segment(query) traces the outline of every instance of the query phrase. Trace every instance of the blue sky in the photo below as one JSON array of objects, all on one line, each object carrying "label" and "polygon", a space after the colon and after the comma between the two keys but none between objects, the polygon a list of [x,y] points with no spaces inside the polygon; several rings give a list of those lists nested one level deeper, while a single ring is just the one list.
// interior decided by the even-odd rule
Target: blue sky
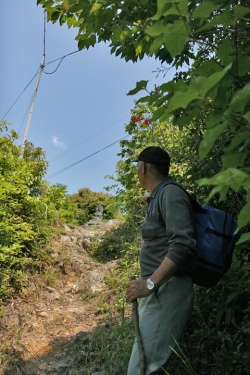
[{"label": "blue sky", "polygon": [[[59,183],[67,185],[69,194],[77,192],[81,187],[87,187],[94,191],[103,191],[103,187],[112,184],[112,180],[104,179],[105,175],[115,175],[116,163],[119,159],[116,154],[120,151],[119,143],[107,147],[125,136],[124,125],[130,121],[130,111],[134,106],[135,97],[125,95],[128,91],[134,88],[137,81],[144,79],[149,80],[149,87],[170,80],[175,72],[172,69],[164,79],[153,72],[160,68],[160,63],[151,57],[137,63],[127,62],[111,54],[107,44],[98,44],[93,48],[75,53],[65,58],[54,74],[42,74],[27,140],[44,149],[49,165],[48,177],[61,170],[85,158],[82,162],[50,179],[50,184]],[[44,34],[43,26],[44,20],[42,7],[36,5],[36,0],[2,0],[0,30],[1,34],[0,77],[1,86],[0,98],[0,118],[8,121],[13,129],[19,133],[21,143],[27,119],[27,112],[35,87],[36,77],[30,84],[13,107],[9,110],[15,101],[38,71],[42,59]],[[65,24],[62,28],[57,24],[46,23],[45,64],[77,50],[77,43],[74,39],[78,29],[68,29]],[[58,66],[58,61],[46,66],[44,71],[48,73],[53,72]],[[105,151],[97,152],[105,147]]]}]

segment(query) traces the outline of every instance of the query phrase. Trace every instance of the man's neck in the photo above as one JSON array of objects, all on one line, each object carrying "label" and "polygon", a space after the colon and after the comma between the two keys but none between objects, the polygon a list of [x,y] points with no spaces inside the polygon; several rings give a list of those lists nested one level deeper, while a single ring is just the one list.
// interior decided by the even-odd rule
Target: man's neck
[{"label": "man's neck", "polygon": [[147,187],[147,190],[150,192],[148,193],[152,193],[152,191],[167,177],[161,178],[156,178],[154,175],[153,177],[149,179]]}]

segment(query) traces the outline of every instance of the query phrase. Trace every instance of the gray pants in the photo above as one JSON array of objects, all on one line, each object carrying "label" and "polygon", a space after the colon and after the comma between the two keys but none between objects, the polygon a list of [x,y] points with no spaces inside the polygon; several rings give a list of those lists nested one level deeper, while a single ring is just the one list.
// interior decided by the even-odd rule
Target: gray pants
[{"label": "gray pants", "polygon": [[[190,276],[174,276],[164,284],[154,293],[147,297],[141,299],[139,307],[139,321],[146,364],[146,375],[160,374],[164,374],[163,370],[164,366],[170,357],[172,353],[171,347],[175,348],[175,341],[178,342],[190,317],[192,309],[194,292],[193,289],[193,283]],[[138,346],[135,340],[129,364],[127,375],[140,375],[140,368]]]}]

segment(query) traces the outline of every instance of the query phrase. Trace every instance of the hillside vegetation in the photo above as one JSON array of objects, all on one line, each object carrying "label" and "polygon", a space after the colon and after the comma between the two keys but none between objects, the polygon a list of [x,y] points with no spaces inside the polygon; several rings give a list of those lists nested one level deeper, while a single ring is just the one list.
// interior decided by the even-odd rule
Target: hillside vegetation
[{"label": "hillside vegetation", "polygon": [[92,218],[97,205],[101,203],[104,208],[104,219],[113,218],[118,209],[112,204],[112,197],[108,194],[92,192],[89,188],[81,188],[78,193],[70,196],[67,192],[67,187],[61,184],[51,185],[45,179],[48,165],[43,150],[29,143],[26,144],[24,155],[20,158],[20,147],[14,145],[18,135],[13,130],[9,133],[7,124],[3,122],[0,127],[0,131],[4,134],[0,139],[0,218],[0,301],[12,296],[25,286],[27,276],[31,273],[42,272],[49,259],[49,250],[46,250],[46,245],[56,230],[56,223],[66,222],[75,225],[82,225]]}]

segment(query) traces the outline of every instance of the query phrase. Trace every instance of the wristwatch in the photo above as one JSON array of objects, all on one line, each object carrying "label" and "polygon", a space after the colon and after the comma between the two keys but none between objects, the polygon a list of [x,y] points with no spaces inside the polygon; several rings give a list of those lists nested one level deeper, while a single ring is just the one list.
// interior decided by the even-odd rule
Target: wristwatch
[{"label": "wristwatch", "polygon": [[155,285],[153,281],[149,278],[147,280],[147,289],[151,292],[153,292],[155,289]]}]

